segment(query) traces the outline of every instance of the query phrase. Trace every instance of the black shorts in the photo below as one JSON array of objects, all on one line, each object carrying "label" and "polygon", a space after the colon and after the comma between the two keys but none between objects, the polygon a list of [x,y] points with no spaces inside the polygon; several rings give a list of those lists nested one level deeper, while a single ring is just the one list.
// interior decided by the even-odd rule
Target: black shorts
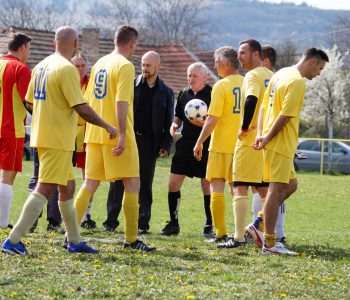
[{"label": "black shorts", "polygon": [[175,153],[172,159],[171,169],[171,173],[175,174],[184,175],[189,177],[206,178],[206,170],[208,158],[208,152],[207,147],[204,147],[201,161],[196,160],[193,154],[194,142],[192,141],[188,141],[181,139],[176,142],[175,148]]},{"label": "black shorts", "polygon": [[258,188],[263,187],[269,187],[269,183],[263,181],[259,183],[249,182],[234,181],[233,183],[233,187],[242,186],[250,186]]}]

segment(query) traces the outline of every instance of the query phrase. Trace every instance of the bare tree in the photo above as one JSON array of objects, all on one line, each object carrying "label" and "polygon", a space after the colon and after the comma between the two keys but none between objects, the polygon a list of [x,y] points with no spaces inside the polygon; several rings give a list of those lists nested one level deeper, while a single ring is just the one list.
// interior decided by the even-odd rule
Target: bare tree
[{"label": "bare tree", "polygon": [[297,47],[294,43],[294,42],[290,40],[286,40],[285,42],[278,44],[276,48],[277,54],[276,70],[293,65],[297,62],[299,54],[298,56],[297,51]]}]

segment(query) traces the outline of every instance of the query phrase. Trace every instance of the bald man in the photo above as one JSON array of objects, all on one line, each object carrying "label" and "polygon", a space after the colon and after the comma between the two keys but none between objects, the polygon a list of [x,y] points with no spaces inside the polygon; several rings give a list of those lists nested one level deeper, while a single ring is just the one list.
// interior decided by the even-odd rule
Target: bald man
[{"label": "bald man", "polygon": [[28,109],[33,110],[30,147],[37,148],[40,166],[38,183],[34,191],[28,196],[19,219],[2,246],[2,252],[14,255],[25,255],[30,254],[21,240],[28,232],[40,214],[48,199],[58,187],[59,193],[59,208],[66,227],[68,244],[66,249],[71,253],[98,253],[98,251],[81,241],[79,227],[73,201],[75,183],[72,162],[72,155],[74,150],[78,118],[78,114],[86,121],[101,127],[105,129],[104,134],[111,139],[115,139],[118,130],[107,123],[97,115],[85,101],[80,88],[80,80],[79,75],[74,65],[70,61],[77,48],[78,37],[76,31],[67,25],[58,29],[55,35],[55,53],[49,56],[39,63],[33,70],[31,79],[25,99]]},{"label": "bald man", "polygon": [[[170,127],[172,122],[174,107],[174,98],[173,91],[159,78],[158,74],[160,67],[160,56],[157,52],[149,51],[142,56],[141,64],[142,74],[135,79],[134,94],[134,127],[136,140],[139,153],[140,171],[139,213],[138,230],[140,234],[147,234],[150,228],[149,224],[151,216],[151,208],[153,200],[152,187],[157,157],[168,157],[172,141],[170,133]],[[108,217],[104,224],[106,231],[113,231],[118,225],[117,219],[120,208],[121,191],[122,186],[120,182],[111,183],[107,206],[107,211]]]}]

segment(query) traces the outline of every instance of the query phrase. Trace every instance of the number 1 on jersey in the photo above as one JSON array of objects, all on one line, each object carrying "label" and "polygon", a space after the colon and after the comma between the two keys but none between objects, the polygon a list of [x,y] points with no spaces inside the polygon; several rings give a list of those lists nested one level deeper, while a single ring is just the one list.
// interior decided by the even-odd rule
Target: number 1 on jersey
[{"label": "number 1 on jersey", "polygon": [[232,91],[234,97],[233,110],[233,114],[238,114],[240,113],[241,105],[241,91],[240,87],[235,87]]},{"label": "number 1 on jersey", "polygon": [[35,72],[34,87],[34,99],[37,100],[46,100],[46,85],[47,75],[49,70],[48,69],[40,68]]}]

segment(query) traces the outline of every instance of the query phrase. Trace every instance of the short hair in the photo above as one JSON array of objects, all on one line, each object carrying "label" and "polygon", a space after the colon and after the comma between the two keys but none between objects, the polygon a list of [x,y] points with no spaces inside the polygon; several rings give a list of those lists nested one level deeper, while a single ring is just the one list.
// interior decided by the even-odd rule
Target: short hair
[{"label": "short hair", "polygon": [[118,46],[122,46],[125,45],[134,40],[137,40],[138,36],[138,32],[134,27],[126,25],[123,25],[118,27],[116,32],[115,35],[115,41]]},{"label": "short hair", "polygon": [[232,47],[230,46],[224,46],[215,50],[214,55],[214,59],[215,57],[219,57],[222,59],[226,61],[229,61],[234,68],[237,69],[239,68],[239,64],[237,51]]},{"label": "short hair", "polygon": [[81,53],[83,52],[78,51],[71,59],[72,62],[74,59],[81,58],[87,63],[88,63],[87,58]]},{"label": "short hair", "polygon": [[328,56],[325,51],[322,50],[318,48],[313,47],[305,50],[303,54],[303,60],[306,61],[310,59],[316,58],[318,61],[321,60],[326,61],[324,62],[329,62],[329,60]]},{"label": "short hair", "polygon": [[19,32],[14,32],[16,33],[12,33],[9,35],[8,48],[11,51],[16,51],[23,45],[28,45],[26,44],[32,41],[31,37],[23,33]]},{"label": "short hair", "polygon": [[187,69],[187,72],[189,72],[195,68],[199,68],[200,71],[203,75],[208,76],[209,72],[209,70],[205,64],[201,62],[197,62],[190,64]]},{"label": "short hair", "polygon": [[253,39],[246,39],[248,40],[244,40],[240,42],[240,45],[244,44],[248,44],[252,52],[258,51],[257,52],[259,53],[260,59],[262,56],[262,49],[261,45],[257,40]]},{"label": "short hair", "polygon": [[277,52],[275,48],[269,45],[266,45],[262,47],[262,59],[268,58],[272,66],[273,67],[274,67],[276,62],[277,56]]}]

